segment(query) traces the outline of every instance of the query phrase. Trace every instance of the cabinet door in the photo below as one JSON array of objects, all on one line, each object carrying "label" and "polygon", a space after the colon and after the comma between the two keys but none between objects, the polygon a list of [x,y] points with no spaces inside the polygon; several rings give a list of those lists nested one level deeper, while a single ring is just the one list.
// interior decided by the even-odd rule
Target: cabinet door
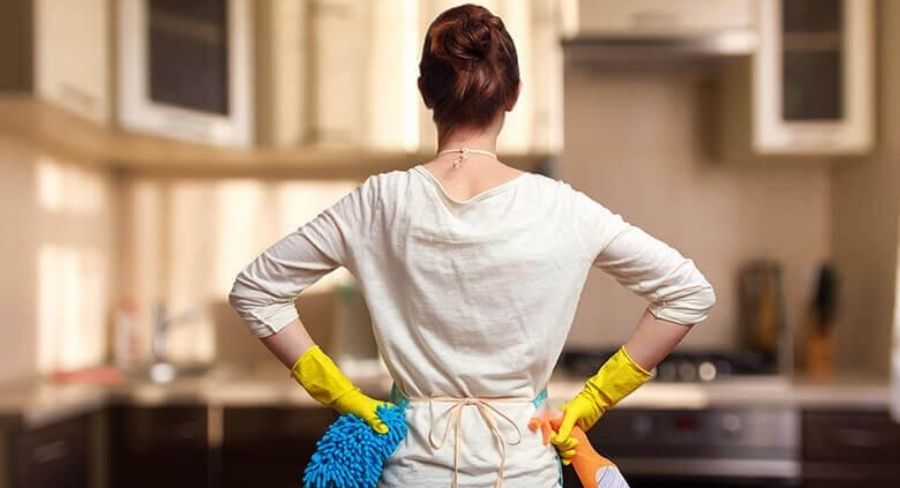
[{"label": "cabinet door", "polygon": [[708,33],[726,29],[747,28],[754,23],[754,6],[752,1],[742,0],[578,0],[578,34],[615,35],[649,33],[655,35],[671,35],[688,32],[697,32]]},{"label": "cabinet door", "polygon": [[803,472],[809,486],[839,486],[831,483],[842,482],[844,486],[852,482],[854,487],[871,486],[891,486],[888,482],[900,480],[900,466],[897,462],[900,457],[900,425],[894,422],[887,411],[854,411],[825,410],[804,412],[802,421],[803,437]]},{"label": "cabinet door", "polygon": [[760,43],[753,61],[754,134],[753,141],[755,150],[760,153],[815,154],[840,154],[863,153],[872,147],[874,135],[873,78],[874,37],[873,4],[868,0],[761,0],[760,5]]},{"label": "cabinet door", "polygon": [[137,407],[118,406],[110,409],[110,452],[111,486],[124,488],[177,487],[194,488],[207,486],[209,475],[209,451],[207,447],[207,423],[206,406]]},{"label": "cabinet door", "polygon": [[368,1],[360,0],[315,0],[309,4],[310,24],[310,57],[312,78],[310,85],[312,103],[310,116],[311,143],[322,146],[360,146],[364,141],[364,120],[366,107],[365,90],[367,79],[365,69],[368,52],[367,41],[370,24]]},{"label": "cabinet door", "polygon": [[88,488],[91,480],[91,454],[89,438],[91,419],[90,415],[84,415],[32,430],[22,431],[15,444],[16,448],[15,482],[12,486],[31,487]]},{"label": "cabinet door", "polygon": [[35,0],[34,5],[34,54],[35,89],[39,97],[97,122],[106,123],[111,120],[112,107],[111,72],[111,2],[104,0]]},{"label": "cabinet door", "polygon": [[224,409],[221,460],[223,486],[237,488],[251,486],[264,486],[268,488],[295,488],[301,484],[302,474],[315,449],[317,441],[338,415],[332,410],[322,407],[296,408],[278,407],[235,407]]}]

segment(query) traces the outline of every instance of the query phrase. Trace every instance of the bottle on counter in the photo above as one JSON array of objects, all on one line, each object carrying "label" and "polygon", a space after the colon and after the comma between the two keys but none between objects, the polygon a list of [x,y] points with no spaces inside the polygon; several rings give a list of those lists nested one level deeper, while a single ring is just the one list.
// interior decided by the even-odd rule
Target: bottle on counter
[{"label": "bottle on counter", "polygon": [[132,296],[124,296],[119,301],[116,308],[114,316],[113,339],[113,363],[116,368],[123,372],[128,370],[134,362],[137,352],[137,332],[138,312],[136,302]]}]

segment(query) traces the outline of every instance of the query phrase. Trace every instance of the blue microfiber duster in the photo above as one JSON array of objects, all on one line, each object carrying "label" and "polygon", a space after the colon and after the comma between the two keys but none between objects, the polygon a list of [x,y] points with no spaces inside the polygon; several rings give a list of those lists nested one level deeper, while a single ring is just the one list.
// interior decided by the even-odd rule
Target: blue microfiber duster
[{"label": "blue microfiber duster", "polygon": [[316,449],[303,475],[303,488],[375,488],[381,476],[384,463],[407,434],[407,429],[404,406],[394,405],[379,405],[376,409],[376,413],[389,428],[388,434],[380,434],[376,432],[360,418],[353,414],[344,414],[331,424],[316,444]]}]

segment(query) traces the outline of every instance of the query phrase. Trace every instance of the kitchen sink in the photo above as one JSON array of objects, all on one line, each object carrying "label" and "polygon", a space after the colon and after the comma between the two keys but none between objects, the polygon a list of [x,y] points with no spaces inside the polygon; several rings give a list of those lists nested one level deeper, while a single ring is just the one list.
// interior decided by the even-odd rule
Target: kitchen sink
[{"label": "kitchen sink", "polygon": [[169,383],[177,379],[199,378],[215,374],[217,369],[215,363],[182,363],[157,362],[147,366],[136,369],[130,373],[131,378],[135,380],[149,380],[154,383],[161,384]]}]

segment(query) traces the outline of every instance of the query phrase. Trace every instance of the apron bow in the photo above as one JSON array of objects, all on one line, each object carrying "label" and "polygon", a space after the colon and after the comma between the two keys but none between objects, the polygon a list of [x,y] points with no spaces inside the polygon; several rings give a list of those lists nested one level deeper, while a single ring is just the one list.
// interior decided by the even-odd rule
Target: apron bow
[{"label": "apron bow", "polygon": [[[453,404],[433,419],[428,436],[429,443],[433,449],[439,449],[443,446],[452,427],[455,431],[453,488],[457,488],[459,451],[462,443],[461,430],[461,414],[464,407],[473,405],[497,441],[501,457],[497,479],[494,486],[498,488],[502,488],[503,473],[506,455],[506,445],[516,445],[522,441],[522,433],[515,421],[487,401],[495,401],[524,400],[514,397],[509,397],[486,399],[475,397],[427,397],[428,402],[443,401],[453,402]],[[512,426],[516,434],[516,439],[506,439],[499,427],[497,419],[493,414],[497,415],[503,421]],[[447,417],[440,442],[434,441],[435,427],[443,416]]]}]

